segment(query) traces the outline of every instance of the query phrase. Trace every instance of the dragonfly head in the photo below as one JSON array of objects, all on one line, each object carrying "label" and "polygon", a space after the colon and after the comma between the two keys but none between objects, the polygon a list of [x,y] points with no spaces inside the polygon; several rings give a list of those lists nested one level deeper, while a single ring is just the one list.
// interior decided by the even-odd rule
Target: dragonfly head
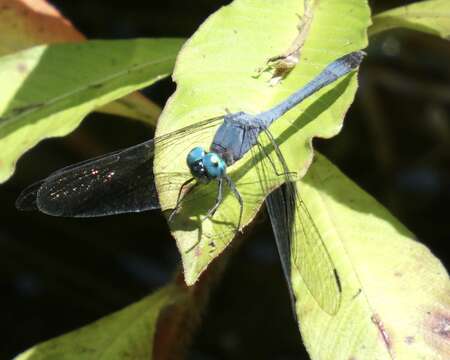
[{"label": "dragonfly head", "polygon": [[203,183],[207,183],[212,180],[220,178],[224,176],[226,172],[226,166],[225,162],[219,155],[214,152],[207,152],[201,147],[194,147],[189,153],[187,157],[187,164],[190,170],[192,175],[198,180]]}]

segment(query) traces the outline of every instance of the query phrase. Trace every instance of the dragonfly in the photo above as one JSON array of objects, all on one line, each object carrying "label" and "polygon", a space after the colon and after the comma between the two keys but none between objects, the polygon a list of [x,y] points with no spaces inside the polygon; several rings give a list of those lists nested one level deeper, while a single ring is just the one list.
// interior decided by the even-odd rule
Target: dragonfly
[{"label": "dragonfly", "polygon": [[[262,161],[267,165],[262,171],[282,178],[284,185],[276,187],[266,198],[266,205],[271,221],[282,266],[293,304],[295,299],[291,281],[291,261],[299,272],[309,292],[324,311],[332,315],[338,311],[342,291],[339,276],[319,231],[299,194],[298,189],[275,138],[270,131],[270,125],[309,96],[358,68],[365,55],[363,51],[355,51],[339,58],[324,68],[316,77],[273,108],[255,115],[244,112],[230,113],[202,121],[125,149],[120,150],[60,169],[23,190],[16,202],[18,210],[36,210],[48,215],[68,217],[93,217],[145,211],[160,208],[158,193],[173,190],[174,185],[179,187],[176,203],[168,218],[169,223],[174,220],[184,201],[195,187],[214,182],[218,184],[215,201],[204,218],[212,219],[223,201],[226,186],[237,201],[240,209],[235,231],[241,230],[242,215],[245,204],[239,190],[226,170],[251,150],[255,155],[255,164]],[[174,184],[177,173],[155,173],[153,166],[156,147],[168,152],[182,139],[188,139],[190,144],[198,140],[198,134],[215,130],[209,150],[199,146],[193,147],[186,155],[186,164],[191,176],[185,181]],[[274,150],[271,155],[260,139],[264,136]],[[158,191],[154,178],[158,177]]]}]

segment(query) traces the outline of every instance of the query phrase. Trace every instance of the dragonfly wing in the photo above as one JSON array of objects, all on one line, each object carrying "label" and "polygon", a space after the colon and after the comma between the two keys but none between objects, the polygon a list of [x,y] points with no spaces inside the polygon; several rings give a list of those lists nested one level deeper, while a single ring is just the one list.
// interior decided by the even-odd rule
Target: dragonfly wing
[{"label": "dragonfly wing", "polygon": [[287,282],[293,308],[295,309],[295,296],[292,285],[291,276],[291,243],[289,230],[292,224],[291,216],[293,216],[286,211],[290,209],[284,202],[283,186],[281,186],[272,191],[267,197],[265,203],[271,222],[282,267],[283,272]]},{"label": "dragonfly wing", "polygon": [[297,188],[298,182],[292,181],[289,170],[282,154],[270,134],[269,139],[274,148],[273,152],[275,156],[264,154],[265,160],[261,161],[261,165],[266,168],[265,173],[272,171],[284,174],[283,178],[284,184],[274,189],[266,199],[266,204],[271,221],[281,260],[291,293],[291,297],[295,299],[293,292],[291,279],[292,269],[298,271],[310,293],[323,310],[330,314],[335,314],[339,309],[341,298],[341,288],[338,274],[318,228],[307,208]]},{"label": "dragonfly wing", "polygon": [[295,204],[295,215],[291,241],[292,261],[302,277],[308,290],[324,311],[332,315],[337,313],[340,305],[342,292],[340,279],[336,268],[333,262],[319,230],[310,213],[297,188],[298,183],[291,183],[287,186],[292,188],[289,195],[295,199],[291,202]]},{"label": "dragonfly wing", "polygon": [[19,197],[16,201],[16,208],[23,211],[34,211],[39,210],[36,201],[37,197],[37,193],[40,187],[41,187],[45,180],[42,180],[32,184],[22,191]]},{"label": "dragonfly wing", "polygon": [[[197,132],[207,129],[218,124],[220,118],[213,118],[187,127],[131,147],[68,166],[53,173],[46,178],[30,186],[23,191],[16,202],[17,208],[23,210],[38,210],[49,215],[71,217],[89,217],[102,216],[133,212],[140,212],[155,209],[160,207],[154,179],[153,165],[155,145],[167,148]],[[161,191],[172,190],[180,184],[186,177],[186,173],[158,173]],[[192,140],[186,145],[185,154],[189,151],[192,144]],[[185,150],[178,147],[178,152]],[[178,153],[171,156],[179,156]]]},{"label": "dragonfly wing", "polygon": [[48,177],[32,185],[23,191],[16,203],[18,208],[24,210],[38,210],[49,215],[72,217],[86,217],[110,215],[119,213],[143,211],[158,208],[159,204],[153,180],[153,166],[154,141],[148,141],[124,150],[118,151],[59,170]]}]

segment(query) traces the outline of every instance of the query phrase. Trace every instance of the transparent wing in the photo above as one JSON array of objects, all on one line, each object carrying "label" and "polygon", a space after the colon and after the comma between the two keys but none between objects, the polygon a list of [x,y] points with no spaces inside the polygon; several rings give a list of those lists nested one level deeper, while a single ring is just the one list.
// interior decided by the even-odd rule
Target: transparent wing
[{"label": "transparent wing", "polygon": [[[206,120],[134,146],[66,167],[55,172],[46,178],[31,185],[23,191],[16,202],[17,208],[23,210],[38,210],[49,215],[72,217],[86,217],[103,216],[131,212],[138,212],[160,208],[154,180],[153,163],[155,152],[155,146],[159,146],[163,149],[168,148],[169,155],[166,160],[179,156],[181,152],[187,153],[197,138],[201,140],[219,124],[223,118],[219,117]],[[189,172],[159,174],[161,191],[173,190],[187,178]]]},{"label": "transparent wing", "polygon": [[[338,311],[341,299],[341,288],[338,274],[318,228],[310,214],[297,189],[297,182],[293,181],[286,163],[271,134],[267,132],[266,136],[271,145],[272,151],[265,150],[268,146],[260,147],[260,160],[258,164],[262,186],[266,186],[266,190],[272,192],[266,199],[266,204],[271,221],[280,257],[291,295],[292,300],[295,300],[291,279],[291,263],[300,274],[310,293],[324,311],[330,314],[334,314]],[[272,172],[278,173],[281,179],[279,183],[285,183],[273,189],[265,185],[267,178],[273,178]],[[273,181],[269,183],[273,185]]]}]

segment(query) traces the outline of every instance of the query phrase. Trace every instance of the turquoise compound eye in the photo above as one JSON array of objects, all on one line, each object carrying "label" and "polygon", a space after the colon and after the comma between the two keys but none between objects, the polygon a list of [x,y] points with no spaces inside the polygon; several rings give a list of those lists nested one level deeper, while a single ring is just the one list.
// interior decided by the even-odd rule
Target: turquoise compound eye
[{"label": "turquoise compound eye", "polygon": [[191,168],[192,165],[197,162],[203,159],[206,154],[203,148],[201,147],[195,147],[188,153],[187,158],[187,165]]},{"label": "turquoise compound eye", "polygon": [[204,156],[203,163],[204,166],[208,175],[208,177],[213,179],[223,177],[226,171],[226,165],[224,161],[220,156],[213,152],[210,152]]}]

